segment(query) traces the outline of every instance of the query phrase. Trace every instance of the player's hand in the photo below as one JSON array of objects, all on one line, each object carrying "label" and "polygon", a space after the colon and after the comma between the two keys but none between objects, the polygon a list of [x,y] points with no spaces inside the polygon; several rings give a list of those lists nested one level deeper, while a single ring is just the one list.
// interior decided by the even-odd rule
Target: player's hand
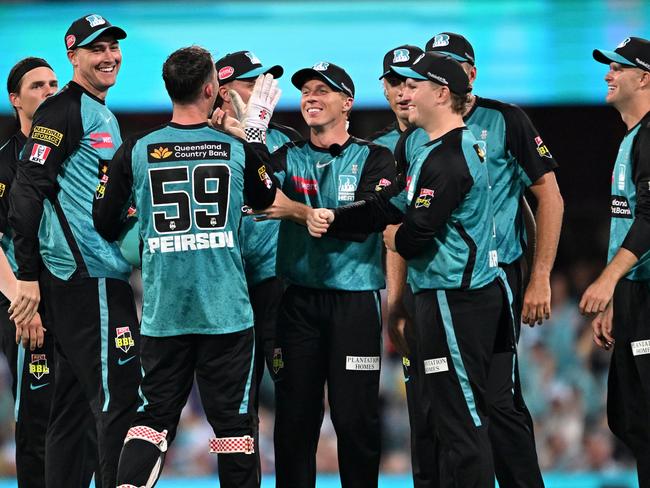
[{"label": "player's hand", "polygon": [[[276,81],[271,74],[266,74],[258,76],[247,105],[245,105],[245,111],[238,116],[239,121],[241,122],[249,142],[265,142],[264,138],[274,110],[281,96],[281,92]],[[244,103],[234,102],[235,112],[241,111]],[[231,92],[231,97],[233,101],[237,100],[237,96],[233,97]]]},{"label": "player's hand", "polygon": [[536,324],[541,325],[544,320],[549,320],[551,316],[551,289],[549,280],[544,278],[537,278],[533,275],[525,291],[522,312],[522,321],[532,327]]},{"label": "player's hand", "polygon": [[220,108],[216,108],[213,113],[210,122],[213,127],[217,128],[237,137],[244,138],[246,137],[240,122],[236,118],[229,116]]},{"label": "player's hand", "polygon": [[17,325],[23,326],[29,323],[37,312],[40,301],[40,290],[38,281],[27,281],[17,280],[16,295],[8,310],[10,316],[10,320],[14,321]]},{"label": "player's hand", "polygon": [[383,233],[384,244],[388,250],[396,252],[395,240],[395,236],[399,228],[403,224],[398,224],[396,225],[391,225],[387,226]]},{"label": "player's hand", "polygon": [[310,211],[307,216],[306,223],[309,233],[312,237],[319,238],[323,236],[327,231],[331,223],[334,221],[335,215],[332,210],[325,208],[317,208]]},{"label": "player's hand", "polygon": [[593,315],[604,311],[612,299],[617,280],[609,279],[606,275],[602,274],[587,288],[582,297],[579,306],[581,314],[586,315]]},{"label": "player's hand", "polygon": [[405,330],[411,319],[406,310],[401,300],[401,299],[388,303],[388,334],[391,341],[396,350],[402,357],[409,357],[409,349],[408,344],[405,338]]},{"label": "player's hand", "polygon": [[28,348],[33,351],[37,347],[42,347],[44,343],[44,336],[45,332],[40,315],[36,313],[30,322],[22,326],[16,326],[16,343],[19,344],[22,340],[22,346],[26,349]]},{"label": "player's hand", "polygon": [[608,351],[615,343],[613,332],[613,305],[611,301],[610,304],[603,312],[598,313],[592,321],[593,341],[600,347]]}]

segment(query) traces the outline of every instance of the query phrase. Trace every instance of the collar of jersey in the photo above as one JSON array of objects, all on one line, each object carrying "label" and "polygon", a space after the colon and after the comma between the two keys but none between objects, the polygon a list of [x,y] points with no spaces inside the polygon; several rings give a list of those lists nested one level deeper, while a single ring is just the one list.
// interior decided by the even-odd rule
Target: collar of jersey
[{"label": "collar of jersey", "polygon": [[203,122],[195,124],[180,124],[169,121],[167,125],[174,128],[184,130],[191,130],[209,126],[208,122]]},{"label": "collar of jersey", "polygon": [[458,127],[451,130],[439,137],[424,144],[424,146],[427,146],[436,145],[441,142],[442,142],[442,140],[459,131],[462,131],[467,130],[467,126],[461,126],[463,127]]},{"label": "collar of jersey", "polygon": [[[316,152],[329,153],[329,148],[324,148],[316,146],[310,141],[312,140],[308,140],[308,144],[310,148],[311,149]],[[341,151],[343,151],[354,141],[354,137],[350,135],[346,142],[342,145],[341,146]]]},{"label": "collar of jersey", "polygon": [[88,91],[83,87],[77,83],[71,80],[68,84],[69,87],[82,91],[85,94],[94,100],[103,105],[105,105],[105,101],[94,95]]}]

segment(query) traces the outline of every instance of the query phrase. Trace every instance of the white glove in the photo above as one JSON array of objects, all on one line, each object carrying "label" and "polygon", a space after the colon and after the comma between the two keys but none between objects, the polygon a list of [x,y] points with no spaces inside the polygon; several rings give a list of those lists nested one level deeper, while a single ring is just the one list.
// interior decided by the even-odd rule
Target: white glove
[{"label": "white glove", "polygon": [[230,90],[234,110],[244,129],[248,142],[265,142],[266,131],[270,122],[275,107],[281,96],[281,91],[278,87],[277,82],[270,73],[258,77],[247,105],[244,105],[241,99],[238,95],[233,96],[234,92]]}]

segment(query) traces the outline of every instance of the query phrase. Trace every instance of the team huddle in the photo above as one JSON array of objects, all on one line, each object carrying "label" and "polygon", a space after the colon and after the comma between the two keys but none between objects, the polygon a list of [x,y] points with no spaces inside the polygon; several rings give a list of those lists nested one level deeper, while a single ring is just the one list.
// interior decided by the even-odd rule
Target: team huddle
[{"label": "team huddle", "polygon": [[[501,487],[544,487],[535,449],[533,426],[519,383],[517,347],[521,324],[542,324],[551,314],[550,278],[562,225],[563,203],[554,173],[558,163],[525,113],[515,105],[476,96],[471,88],[478,74],[473,46],[462,34],[439,32],[422,49],[407,44],[388,50],[378,73],[396,121],[369,141],[350,135],[348,126],[356,85],[344,68],[323,60],[291,75],[291,83],[301,92],[300,111],[309,129],[308,138],[271,121],[280,92],[281,65],[265,66],[250,50],[231,53],[216,61],[198,45],[176,50],[165,61],[161,74],[174,109],[169,122],[122,139],[117,120],[104,103],[123,63],[119,43],[128,33],[96,13],[74,20],[63,38],[74,78],[58,92],[58,80],[46,60],[33,57],[18,62],[8,75],[7,89],[20,129],[0,150],[0,274],[2,346],[12,368],[16,421],[16,459],[19,487],[86,488],[94,476],[96,487],[149,488],[157,483],[195,378],[213,436],[205,447],[217,456],[221,487],[259,487],[258,388],[266,366],[275,384],[275,467],[277,488],[315,487],[316,456],[326,391],[336,434],[342,487],[377,487],[380,458],[379,384],[382,350],[381,289],[387,288],[388,334],[404,361],[414,487],[494,487],[495,475]],[[606,100],[619,111],[628,129],[614,166],[609,264],[581,298],[580,311],[593,317],[594,342],[613,352],[609,383],[608,410],[611,430],[635,453],[640,486],[650,486],[650,288],[650,42],[632,36],[612,51],[594,50],[594,60],[609,65]],[[143,305],[140,322],[128,279],[134,266],[142,269]],[[524,193],[535,200],[533,216]]]}]

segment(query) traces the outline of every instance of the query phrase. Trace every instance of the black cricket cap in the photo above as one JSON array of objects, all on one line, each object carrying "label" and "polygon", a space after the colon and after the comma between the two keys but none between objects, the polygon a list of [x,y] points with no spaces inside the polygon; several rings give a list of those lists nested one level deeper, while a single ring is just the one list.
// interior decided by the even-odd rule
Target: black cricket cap
[{"label": "black cricket cap", "polygon": [[425,51],[433,51],[445,54],[460,62],[466,62],[474,66],[475,64],[475,57],[474,50],[470,42],[463,36],[459,34],[450,32],[444,32],[436,35],[427,42],[425,47]]},{"label": "black cricket cap", "polygon": [[124,39],[128,36],[125,31],[119,27],[112,25],[108,20],[97,14],[89,14],[74,21],[68,29],[64,39],[67,50],[73,50],[79,47],[82,47],[91,43],[103,34],[113,34],[116,40]]},{"label": "black cricket cap", "polygon": [[219,83],[224,84],[239,79],[255,78],[262,74],[271,73],[275,79],[280,78],[284,72],[283,68],[279,65],[275,65],[269,68],[265,68],[255,54],[250,51],[237,51],[239,52],[230,53],[217,60],[215,64]]},{"label": "black cricket cap", "polygon": [[418,56],[424,52],[419,47],[411,45],[403,45],[387,52],[384,57],[383,62],[383,73],[379,78],[380,80],[391,73],[396,74],[392,68],[395,67],[410,66]]},{"label": "black cricket cap", "polygon": [[354,98],[355,88],[351,78],[344,69],[331,62],[320,61],[311,68],[305,68],[294,73],[291,79],[292,83],[296,88],[301,89],[305,82],[311,79],[317,78],[323,81],[334,90],[341,92],[353,98]]},{"label": "black cricket cap", "polygon": [[628,37],[617,46],[614,51],[602,50],[594,49],[593,56],[595,60],[601,63],[608,64],[615,62],[625,66],[634,67],[650,72],[650,41],[637,37]]},{"label": "black cricket cap", "polygon": [[410,67],[398,67],[392,68],[401,76],[418,80],[427,80],[443,86],[447,86],[451,91],[459,95],[466,95],[471,91],[468,77],[463,68],[458,61],[445,54],[433,52],[427,52],[419,56]]}]

